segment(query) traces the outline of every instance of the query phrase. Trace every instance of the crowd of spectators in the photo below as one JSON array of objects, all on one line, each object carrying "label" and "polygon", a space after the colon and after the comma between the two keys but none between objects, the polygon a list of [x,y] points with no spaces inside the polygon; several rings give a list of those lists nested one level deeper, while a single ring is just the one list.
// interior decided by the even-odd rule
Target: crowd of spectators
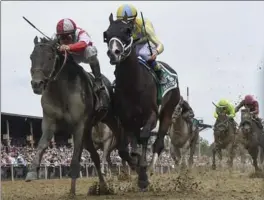
[{"label": "crowd of spectators", "polygon": [[[22,147],[16,146],[10,146],[8,149],[5,145],[1,145],[1,175],[4,180],[11,176],[10,168],[11,164],[15,169],[16,175],[20,173],[22,178],[25,177],[27,166],[31,164],[36,153],[36,149],[26,146]],[[41,166],[50,168],[54,169],[59,166],[63,168],[63,171],[67,171],[63,174],[67,174],[69,168],[72,156],[73,151],[73,147],[62,146],[58,146],[55,148],[50,148],[46,149],[41,162]],[[81,164],[85,172],[85,165],[90,167],[94,164],[91,160],[90,155],[88,151],[84,150],[81,157]],[[160,158],[159,163],[164,166],[172,164],[173,162],[171,158],[168,153],[169,152],[164,152]],[[116,166],[121,165],[121,159],[116,150],[111,153],[111,160],[113,165]],[[152,153],[148,153],[147,157],[150,162]],[[100,157],[102,157],[102,151],[98,150]]]}]

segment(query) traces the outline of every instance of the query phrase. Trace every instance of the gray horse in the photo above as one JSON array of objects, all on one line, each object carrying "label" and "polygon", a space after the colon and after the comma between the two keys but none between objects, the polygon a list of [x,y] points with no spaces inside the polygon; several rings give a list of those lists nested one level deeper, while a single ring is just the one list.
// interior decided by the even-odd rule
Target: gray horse
[{"label": "gray horse", "polygon": [[[109,170],[113,168],[113,164],[112,164],[110,155],[112,151],[116,149],[117,147],[117,140],[116,136],[107,125],[107,124],[100,122],[93,127],[92,132],[92,138],[94,145],[97,151],[99,149],[103,151],[101,167],[101,170],[102,174],[106,174],[106,171],[105,166],[108,165],[108,168]],[[126,166],[126,160],[125,162],[122,158],[122,163],[123,167]]]},{"label": "gray horse", "polygon": [[218,116],[214,126],[214,143],[212,153],[213,153],[212,164],[212,169],[216,170],[216,162],[215,158],[216,154],[217,151],[220,159],[221,161],[222,159],[222,149],[226,149],[228,152],[228,165],[230,169],[233,167],[233,162],[236,146],[235,142],[236,136],[236,128],[234,122],[231,122],[230,118],[223,112],[219,111]]},{"label": "gray horse", "polygon": [[[112,114],[112,110],[110,105],[107,113],[99,116],[95,109],[95,104],[97,97],[93,91],[94,77],[89,73],[85,72],[83,68],[74,62],[70,55],[65,51],[64,55],[57,50],[57,40],[50,41],[44,38],[39,42],[37,37],[34,38],[34,49],[30,57],[32,66],[30,71],[32,79],[31,83],[34,94],[42,95],[41,99],[41,103],[43,111],[42,130],[42,136],[38,144],[37,151],[26,178],[26,182],[37,179],[37,175],[43,154],[54,134],[59,130],[63,130],[73,134],[74,149],[70,167],[71,169],[71,188],[70,193],[75,195],[76,187],[76,181],[79,176],[80,168],[80,160],[83,148],[87,149],[90,153],[98,173],[100,184],[100,192],[106,192],[106,183],[100,169],[100,158],[93,144],[91,131],[93,126],[101,120],[108,125],[112,129],[114,133],[119,133],[118,124]],[[111,100],[112,90],[111,83],[107,78],[103,76],[103,81]]]},{"label": "gray horse", "polygon": [[192,167],[193,163],[193,158],[198,140],[199,136],[199,130],[198,126],[193,124],[189,124],[184,118],[181,113],[181,109],[177,108],[179,107],[181,102],[178,102],[180,103],[176,106],[174,111],[172,115],[172,124],[169,130],[168,134],[171,140],[171,155],[175,162],[176,166],[178,166],[180,160],[184,161],[182,162],[181,162],[183,166],[187,166],[186,160],[187,152],[190,148],[190,154],[188,163],[189,167]]},{"label": "gray horse", "polygon": [[241,141],[245,148],[246,150],[247,148],[248,152],[252,158],[253,162],[253,165],[255,169],[255,172],[257,172],[261,171],[258,165],[258,154],[263,152],[259,151],[260,143],[262,139],[262,131],[257,124],[254,119],[252,114],[251,114],[249,109],[244,109],[242,110],[241,111],[241,121],[238,133],[241,135]]}]

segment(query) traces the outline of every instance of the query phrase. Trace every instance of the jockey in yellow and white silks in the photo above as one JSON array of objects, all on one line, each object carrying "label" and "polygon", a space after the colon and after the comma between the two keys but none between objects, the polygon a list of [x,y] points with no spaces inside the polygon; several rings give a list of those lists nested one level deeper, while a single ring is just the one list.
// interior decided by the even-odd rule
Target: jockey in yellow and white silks
[{"label": "jockey in yellow and white silks", "polygon": [[[133,26],[133,31],[132,35],[133,39],[133,45],[135,46],[136,50],[136,54],[148,62],[148,63],[156,73],[159,79],[161,84],[165,83],[165,81],[162,75],[161,67],[156,61],[156,57],[164,51],[164,46],[160,41],[156,35],[155,32],[154,28],[152,24],[148,19],[144,19],[137,17],[138,14],[136,8],[132,5],[128,4],[124,4],[119,7],[116,14],[117,19],[124,19],[125,15],[127,16],[127,19],[129,23]],[[148,39],[151,45],[152,55],[151,54],[148,43]],[[145,23],[145,28],[144,26]]]}]

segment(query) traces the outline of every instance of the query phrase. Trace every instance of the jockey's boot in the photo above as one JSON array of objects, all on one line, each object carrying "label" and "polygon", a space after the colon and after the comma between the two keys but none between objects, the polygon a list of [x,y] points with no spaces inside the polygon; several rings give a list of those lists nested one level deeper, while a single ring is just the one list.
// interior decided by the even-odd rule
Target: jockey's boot
[{"label": "jockey's boot", "polygon": [[163,73],[161,67],[157,61],[155,60],[153,61],[152,61],[149,63],[152,68],[155,72],[159,80],[160,84],[165,84],[167,82],[164,76],[163,77]]},{"label": "jockey's boot", "polygon": [[97,102],[96,100],[95,110],[98,111],[103,110],[107,110],[109,103],[109,98],[108,96],[105,88],[102,81],[102,76],[100,70],[100,66],[99,61],[97,57],[96,56],[90,64],[92,71],[93,75],[95,76],[95,80],[94,91],[98,97]]}]

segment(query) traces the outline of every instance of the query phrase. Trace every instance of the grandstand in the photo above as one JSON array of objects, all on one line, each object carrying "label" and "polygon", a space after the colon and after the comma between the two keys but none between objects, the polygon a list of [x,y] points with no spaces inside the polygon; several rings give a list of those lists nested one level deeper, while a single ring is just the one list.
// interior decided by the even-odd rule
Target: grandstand
[{"label": "grandstand", "polygon": [[[27,146],[36,147],[41,136],[42,135],[41,126],[42,117],[33,116],[25,115],[21,115],[10,113],[1,112],[1,140],[3,145],[8,147],[9,146]],[[71,135],[64,130],[59,130],[59,131],[55,133],[55,136],[52,141],[52,145],[71,145],[72,141]]]}]

